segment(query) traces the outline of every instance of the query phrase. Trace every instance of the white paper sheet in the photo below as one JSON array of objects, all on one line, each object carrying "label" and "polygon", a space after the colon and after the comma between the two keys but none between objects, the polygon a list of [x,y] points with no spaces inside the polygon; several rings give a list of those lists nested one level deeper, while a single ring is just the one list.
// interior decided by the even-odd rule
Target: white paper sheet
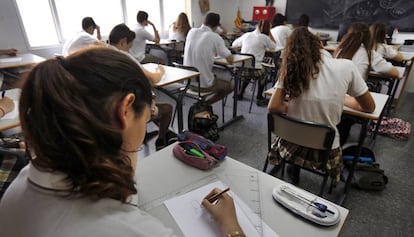
[{"label": "white paper sheet", "polygon": [[[204,186],[180,196],[172,198],[164,202],[167,208],[186,237],[187,236],[210,237],[216,236],[220,237],[223,235],[209,213],[201,206],[201,201],[212,189],[216,188],[225,189],[226,187],[222,182],[218,181]],[[235,194],[231,191],[227,192],[232,196],[235,203],[237,218],[246,236],[253,237],[259,237],[260,235],[250,221],[248,215],[257,215]],[[278,236],[268,225],[263,222],[263,236],[270,237],[274,237]]]}]

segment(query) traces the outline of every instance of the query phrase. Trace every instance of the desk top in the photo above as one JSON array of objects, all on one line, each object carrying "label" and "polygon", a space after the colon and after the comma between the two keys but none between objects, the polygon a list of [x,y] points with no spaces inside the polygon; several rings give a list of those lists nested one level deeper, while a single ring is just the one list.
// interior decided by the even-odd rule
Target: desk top
[{"label": "desk top", "polygon": [[[160,81],[156,85],[156,87],[161,87],[193,78],[197,77],[201,74],[198,72],[169,66],[163,65],[165,72]],[[152,72],[154,72],[158,66],[158,64],[154,63],[147,63],[142,65],[144,68]]]},{"label": "desk top", "polygon": [[146,44],[151,45],[169,45],[176,44],[184,41],[175,41],[167,39],[161,39],[159,43],[155,43],[154,41],[147,41]]},{"label": "desk top", "polygon": [[17,88],[15,89],[7,90],[5,96],[6,96],[12,99],[15,103],[15,108],[9,113],[4,116],[5,117],[0,118],[0,131],[3,131],[12,128],[20,126],[20,123],[18,113],[18,103],[20,96],[21,89]]},{"label": "desk top", "polygon": [[[252,58],[251,56],[237,54],[233,54],[233,64],[242,62],[248,60]],[[214,62],[215,64],[227,66],[228,65],[232,65],[231,63],[227,62],[228,61],[224,58],[220,57],[218,58],[216,58]]]},{"label": "desk top", "polygon": [[[374,120],[378,119],[387,102],[389,96],[388,95],[379,93],[371,92],[371,94],[375,102],[376,108],[375,106],[375,111],[371,113],[363,112],[352,109],[346,106],[343,107],[343,112],[346,114],[352,115],[361,118],[367,119]],[[273,87],[265,91],[265,95],[272,96],[273,92],[274,94],[275,88]]]},{"label": "desk top", "polygon": [[[341,221],[336,225],[328,228],[319,226],[303,220],[275,202],[272,196],[273,187],[278,184],[285,182],[228,157],[216,167],[208,171],[202,171],[185,164],[173,157],[172,152],[173,144],[164,149],[138,161],[136,176],[138,188],[138,206],[162,221],[167,226],[173,229],[180,236],[182,236],[180,229],[166,208],[162,203],[167,199],[187,192],[196,188],[196,184],[203,180],[208,180],[215,178],[230,186],[233,191],[243,200],[248,204],[249,196],[249,188],[243,185],[244,178],[248,179],[252,172],[257,173],[259,181],[261,213],[263,220],[280,236],[305,236],[309,237],[338,236],[349,213],[347,209],[336,205],[340,211],[341,215]],[[162,173],[167,174],[166,178],[160,178]],[[161,205],[151,205],[156,202]]]},{"label": "desk top", "polygon": [[20,53],[16,55],[18,56],[6,56],[2,55],[0,58],[0,69],[29,66],[44,61],[45,59],[39,56],[29,53],[24,53],[20,54]]},{"label": "desk top", "polygon": [[404,75],[406,68],[407,67],[393,66],[398,70],[399,74],[399,77],[397,78],[393,78],[387,75],[373,71],[370,71],[368,77],[368,78],[373,79],[378,79],[383,80],[381,79],[390,80],[392,79],[397,80],[402,79]]}]

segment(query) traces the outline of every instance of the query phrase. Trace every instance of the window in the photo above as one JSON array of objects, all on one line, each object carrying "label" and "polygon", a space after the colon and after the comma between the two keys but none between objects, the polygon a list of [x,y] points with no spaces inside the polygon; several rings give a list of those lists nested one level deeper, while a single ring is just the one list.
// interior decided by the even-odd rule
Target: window
[{"label": "window", "polygon": [[38,47],[52,45],[58,45],[59,42],[53,19],[48,0],[39,0],[35,1],[31,0],[17,0],[16,2],[19,11],[26,35],[27,41],[31,47]]},{"label": "window", "polygon": [[81,23],[83,18],[88,16],[93,18],[95,22],[100,28],[102,35],[109,35],[112,28],[116,25],[124,22],[123,18],[121,0],[104,0],[106,1],[98,0],[55,0],[57,15],[59,20],[63,38],[66,39],[83,29]]},{"label": "window", "polygon": [[[16,3],[30,48],[42,47],[56,45],[63,43],[65,39],[69,38],[77,32],[82,30],[81,25],[81,21],[84,17],[89,16],[93,18],[96,23],[101,29],[101,36],[108,36],[111,30],[116,24],[125,23],[132,29],[136,23],[136,15],[139,10],[146,11],[149,15],[149,20],[153,22],[157,29],[162,32],[168,32],[168,27],[176,18],[180,12],[185,12],[185,8],[187,0],[160,0],[156,1],[152,0],[79,0],[16,0]],[[148,29],[150,33],[152,29]]]}]

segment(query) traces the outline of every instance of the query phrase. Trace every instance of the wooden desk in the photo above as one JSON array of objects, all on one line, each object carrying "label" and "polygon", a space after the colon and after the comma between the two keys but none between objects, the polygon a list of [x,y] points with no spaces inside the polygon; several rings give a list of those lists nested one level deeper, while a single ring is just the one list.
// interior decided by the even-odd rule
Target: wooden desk
[{"label": "wooden desk", "polygon": [[[242,200],[248,204],[250,193],[248,185],[244,185],[251,175],[256,174],[259,181],[260,203],[260,209],[263,221],[267,224],[280,236],[303,236],[312,237],[339,236],[349,213],[347,209],[336,205],[340,211],[341,215],[341,220],[337,225],[330,227],[321,227],[306,221],[295,215],[277,203],[272,197],[272,191],[274,186],[285,182],[246,165],[228,157],[216,167],[208,171],[202,171],[187,165],[173,157],[172,152],[173,144],[145,158],[139,160],[136,173],[138,192],[138,206],[142,209],[159,219],[167,226],[173,229],[178,236],[183,236],[182,232],[168,211],[163,202],[171,197],[180,195],[204,185],[219,180],[228,185]],[[165,178],[158,175],[160,174],[168,174]]]},{"label": "wooden desk", "polygon": [[243,119],[242,115],[237,116],[237,98],[239,87],[240,80],[240,76],[235,72],[234,73],[233,66],[237,63],[241,63],[243,68],[246,61],[252,59],[252,57],[250,56],[235,54],[233,54],[233,62],[232,64],[228,63],[226,59],[221,57],[215,59],[214,64],[222,66],[228,70],[233,78],[235,83],[234,82],[233,109],[233,115],[231,119],[223,124],[221,128],[224,128],[239,120]]},{"label": "wooden desk", "polygon": [[[16,89],[7,90],[5,96],[9,97],[10,98],[14,101],[15,101],[15,107],[13,111],[7,114],[4,117],[0,118],[0,131],[2,131],[20,126],[20,122],[18,114],[18,103],[20,96],[21,89],[16,88]],[[14,117],[10,118],[10,115],[14,115]]]},{"label": "wooden desk", "polygon": [[[165,70],[165,73],[159,82],[155,85],[157,89],[161,91],[171,98],[176,102],[178,129],[180,133],[183,129],[183,116],[182,103],[183,97],[190,84],[190,79],[195,78],[200,76],[199,72],[168,66],[163,66]],[[165,88],[163,88],[171,84],[183,82],[184,81],[188,81],[184,89],[179,91],[178,93],[175,93]],[[151,63],[141,65],[146,69],[150,71],[155,71],[159,64]]]},{"label": "wooden desk", "polygon": [[45,59],[39,56],[29,53],[23,53],[21,54],[17,54],[17,56],[6,56],[4,55],[0,56],[0,69],[5,69],[19,67],[31,66],[40,62],[45,61]]}]

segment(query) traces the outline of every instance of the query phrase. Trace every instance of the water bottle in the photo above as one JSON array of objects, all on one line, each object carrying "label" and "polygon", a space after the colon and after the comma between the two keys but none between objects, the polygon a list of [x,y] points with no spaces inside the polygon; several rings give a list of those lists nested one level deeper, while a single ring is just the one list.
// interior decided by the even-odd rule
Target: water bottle
[{"label": "water bottle", "polygon": [[398,42],[398,36],[399,34],[398,27],[395,27],[393,31],[392,38],[392,44],[397,44]]}]

